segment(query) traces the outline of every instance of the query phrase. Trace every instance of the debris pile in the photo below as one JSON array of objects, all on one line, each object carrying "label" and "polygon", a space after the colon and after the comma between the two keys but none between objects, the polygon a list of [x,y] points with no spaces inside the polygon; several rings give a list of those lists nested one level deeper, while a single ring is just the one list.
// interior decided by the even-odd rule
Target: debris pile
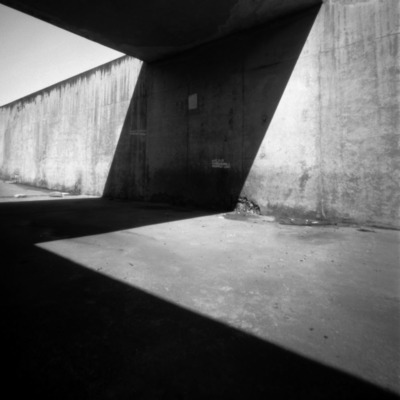
[{"label": "debris pile", "polygon": [[284,217],[280,218],[279,223],[283,225],[288,225],[309,226],[314,226],[329,225],[333,225],[333,223],[329,221],[325,220],[312,219],[300,218],[295,218]]},{"label": "debris pile", "polygon": [[260,207],[256,204],[245,197],[240,197],[237,203],[234,211],[237,213],[248,214],[254,214],[259,215],[261,214]]}]

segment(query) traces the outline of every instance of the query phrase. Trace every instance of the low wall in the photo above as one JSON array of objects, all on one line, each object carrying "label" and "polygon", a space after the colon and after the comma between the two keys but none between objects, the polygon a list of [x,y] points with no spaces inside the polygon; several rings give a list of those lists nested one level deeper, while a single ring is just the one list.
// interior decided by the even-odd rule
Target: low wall
[{"label": "low wall", "polygon": [[116,147],[141,67],[141,62],[131,57],[123,57],[11,103],[0,108],[0,174],[3,179],[18,177],[18,181],[36,186],[76,193],[102,195]]}]

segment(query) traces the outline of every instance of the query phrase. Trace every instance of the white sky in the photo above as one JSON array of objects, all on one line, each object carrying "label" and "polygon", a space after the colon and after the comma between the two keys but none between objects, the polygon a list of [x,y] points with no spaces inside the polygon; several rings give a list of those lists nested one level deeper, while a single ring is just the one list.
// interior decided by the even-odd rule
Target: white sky
[{"label": "white sky", "polygon": [[87,70],[122,56],[123,54],[86,39],[0,4],[0,106],[15,100]]}]

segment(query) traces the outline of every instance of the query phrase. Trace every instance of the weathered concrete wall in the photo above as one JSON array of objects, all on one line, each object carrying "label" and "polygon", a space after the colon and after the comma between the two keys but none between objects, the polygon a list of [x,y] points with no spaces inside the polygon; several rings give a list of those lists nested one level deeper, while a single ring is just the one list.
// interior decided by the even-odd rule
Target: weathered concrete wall
[{"label": "weathered concrete wall", "polygon": [[[185,200],[207,205],[232,206],[240,195],[255,202],[266,212],[310,215],[400,226],[399,203],[400,196],[399,157],[399,2],[395,0],[326,0],[322,7],[255,31],[243,33],[187,53],[170,61],[148,65],[148,87],[145,198]],[[196,109],[188,109],[188,96],[196,94],[198,103]]]},{"label": "weathered concrete wall", "polygon": [[141,67],[141,62],[131,57],[123,57],[9,104],[0,108],[0,173],[3,178],[10,178],[17,174],[19,181],[41,187],[88,194],[102,194],[116,147]]},{"label": "weathered concrete wall", "polygon": [[[172,199],[176,201],[192,201],[198,204],[231,207],[235,205],[260,145],[315,18],[318,8],[269,25],[265,28],[243,33],[187,53],[179,57],[160,63],[148,65],[148,70],[147,175],[147,197],[157,199]],[[197,95],[197,107],[189,109],[189,99]]]},{"label": "weathered concrete wall", "polygon": [[113,161],[109,172],[104,190],[104,196],[111,197],[139,200],[143,200],[147,199],[147,172],[148,168],[147,163],[147,123],[148,119],[147,114],[147,65],[143,63],[129,107],[116,149]]},{"label": "weathered concrete wall", "polygon": [[400,26],[400,3],[396,0],[327,0],[322,7],[255,160],[242,193],[248,196],[265,208],[280,209],[287,207],[311,212],[315,211],[321,216],[347,218],[363,222],[369,221],[390,225],[400,225],[400,151],[399,147],[400,129],[400,57],[399,48]]},{"label": "weathered concrete wall", "polygon": [[323,5],[269,24],[265,27],[236,34],[165,61],[146,65],[140,73],[141,63],[127,57],[2,108],[0,115],[0,163],[2,176],[11,176],[17,171],[23,181],[41,186],[101,194],[105,186],[104,195],[137,199],[167,200],[228,208],[234,206],[241,195],[257,203],[263,212],[298,214],[400,227],[400,144],[400,59],[399,55],[400,3],[396,0],[326,0]]}]

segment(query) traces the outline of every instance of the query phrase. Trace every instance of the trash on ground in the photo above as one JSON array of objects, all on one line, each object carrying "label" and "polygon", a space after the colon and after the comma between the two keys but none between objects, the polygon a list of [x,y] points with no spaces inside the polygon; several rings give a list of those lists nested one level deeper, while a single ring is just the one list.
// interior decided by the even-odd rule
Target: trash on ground
[{"label": "trash on ground", "polygon": [[263,220],[267,222],[275,222],[275,217],[273,216],[263,216]]},{"label": "trash on ground", "polygon": [[235,210],[236,213],[246,213],[259,215],[261,214],[259,206],[255,203],[245,197],[240,197],[236,205]]},{"label": "trash on ground", "polygon": [[52,197],[63,197],[63,193],[61,192],[56,191],[54,192],[49,193],[49,196]]},{"label": "trash on ground", "polygon": [[372,229],[362,228],[360,228],[356,230],[359,230],[357,231],[364,232],[371,232],[375,233],[376,231]]},{"label": "trash on ground", "polygon": [[292,218],[284,217],[286,218],[281,218],[279,221],[280,224],[287,225],[312,226],[331,225],[332,225],[332,222],[325,220],[308,219],[302,218]]},{"label": "trash on ground", "polygon": [[27,197],[27,195],[23,194],[16,194],[15,193],[14,198],[23,198]]}]

